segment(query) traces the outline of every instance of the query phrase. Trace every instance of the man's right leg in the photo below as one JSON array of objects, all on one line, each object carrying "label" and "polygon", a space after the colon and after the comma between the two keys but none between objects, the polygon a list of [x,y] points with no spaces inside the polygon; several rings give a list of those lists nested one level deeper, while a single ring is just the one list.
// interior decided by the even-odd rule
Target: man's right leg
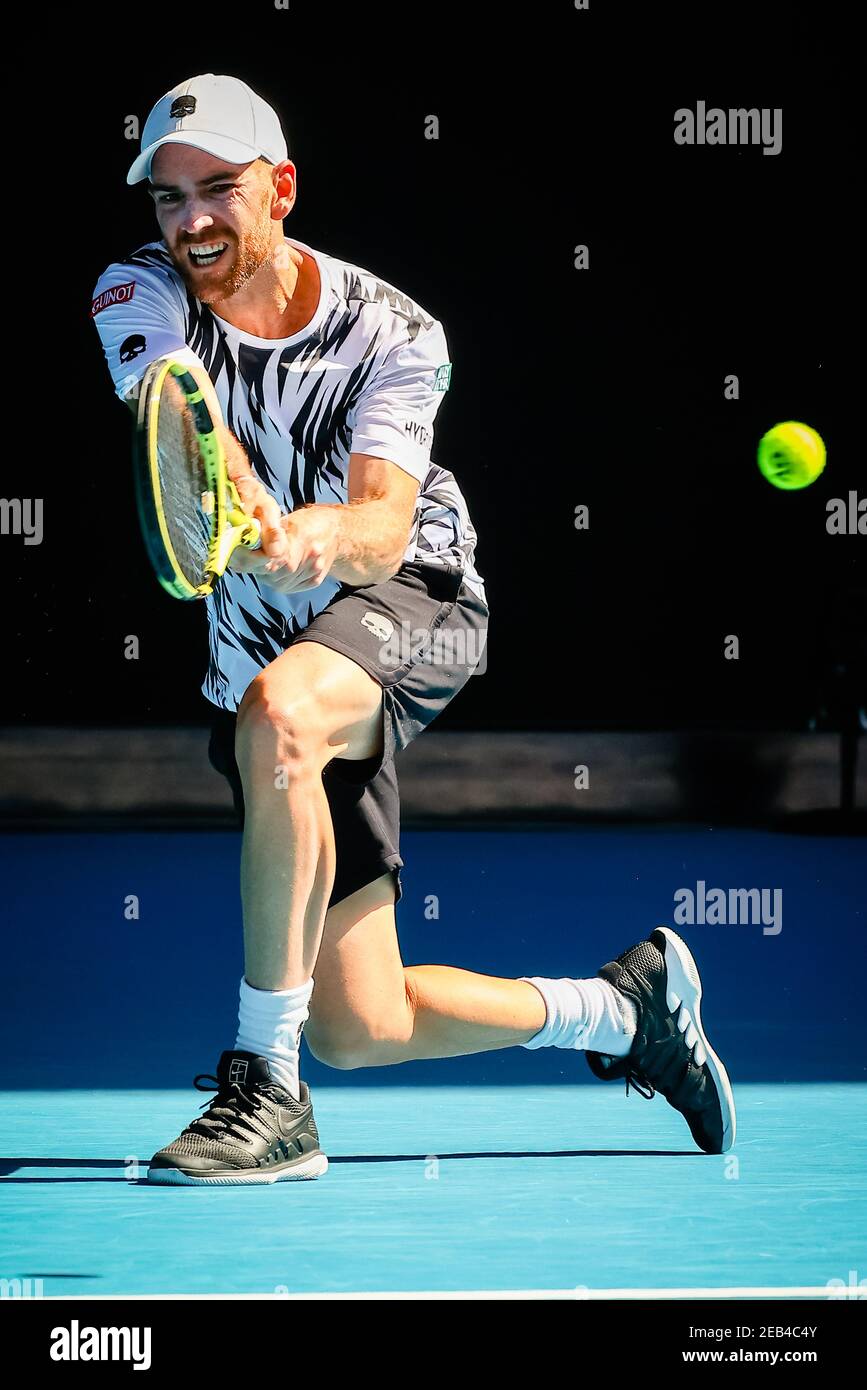
[{"label": "man's right leg", "polygon": [[149,1179],[154,1182],[228,1184],[266,1182],[318,1176],[328,1165],[319,1143],[308,1089],[299,1077],[299,1044],[313,989],[312,976],[336,872],[335,838],[321,773],[335,755],[362,762],[382,752],[382,690],[373,678],[347,657],[313,641],[287,648],[248,688],[239,712],[234,741],[246,812],[242,858],[245,970],[240,989],[239,1027],[234,1048],[223,1053],[216,1071],[215,1095],[207,1111],[150,1160]]}]

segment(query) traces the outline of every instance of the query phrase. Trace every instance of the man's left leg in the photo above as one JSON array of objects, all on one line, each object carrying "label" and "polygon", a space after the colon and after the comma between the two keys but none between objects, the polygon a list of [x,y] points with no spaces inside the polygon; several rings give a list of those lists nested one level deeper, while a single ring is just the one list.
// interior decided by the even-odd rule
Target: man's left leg
[{"label": "man's left leg", "polygon": [[735,1139],[735,1106],[725,1070],[703,1034],[699,1006],[701,988],[696,965],[684,942],[668,929],[654,931],[650,939],[629,949],[592,979],[501,978],[441,965],[403,966],[395,925],[393,876],[387,873],[329,909],[316,968],[316,986],[304,1035],[315,1058],[338,1069],[391,1065],[403,1061],[457,1056],[521,1045],[532,1048],[551,1046],[586,1051],[592,1070],[600,1079],[627,1079],[659,1090],[684,1116],[698,1145],[709,1152],[724,1152]]},{"label": "man's left leg", "polygon": [[[342,861],[352,861],[353,883],[363,884],[329,909],[315,969],[316,982],[305,1036],[315,1056],[340,1068],[391,1064],[406,1060],[455,1056],[521,1045],[532,1049],[544,1046],[585,1050],[594,1075],[655,1087],[683,1113],[699,1145],[716,1152],[730,1145],[734,1136],[734,1109],[725,1072],[702,1033],[698,1004],[701,992],[697,968],[685,944],[669,932],[659,931],[606,966],[592,979],[501,978],[437,964],[403,967],[395,927],[395,885],[375,851],[356,862],[354,847],[360,830],[371,820],[387,827],[390,844],[396,848],[400,814],[397,788],[384,771],[370,784],[371,804],[362,799],[347,818],[335,803],[335,824]],[[486,625],[486,606],[416,565],[382,589],[365,590],[340,602],[338,615],[318,619],[310,633],[355,652],[389,689],[387,713],[398,725],[394,744],[399,748],[418,735],[467,681],[478,642],[434,643],[435,662],[418,655],[395,679],[371,641],[366,620],[381,609],[392,624],[405,618],[412,629],[458,638],[478,637]]]},{"label": "man's left leg", "polygon": [[[500,978],[445,965],[403,966],[395,923],[395,890],[393,876],[387,873],[329,909],[315,971],[315,987],[304,1035],[315,1058],[340,1069],[387,1065],[412,1060],[452,1057],[528,1044],[546,1028],[546,1002],[538,986],[525,979]],[[624,1056],[631,1046],[631,1032],[624,1027],[622,996],[604,981],[573,982],[585,987],[584,1031],[589,1040]],[[543,988],[560,982],[541,981]]]}]

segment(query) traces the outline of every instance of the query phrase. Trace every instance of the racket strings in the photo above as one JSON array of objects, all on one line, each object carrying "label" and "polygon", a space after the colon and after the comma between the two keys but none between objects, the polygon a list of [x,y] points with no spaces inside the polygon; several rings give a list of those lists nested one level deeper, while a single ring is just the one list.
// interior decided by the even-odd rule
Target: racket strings
[{"label": "racket strings", "polygon": [[202,583],[206,572],[212,535],[214,503],[190,416],[180,389],[170,379],[165,382],[159,408],[156,440],[159,478],[169,536],[178,565],[189,583],[196,586]]}]

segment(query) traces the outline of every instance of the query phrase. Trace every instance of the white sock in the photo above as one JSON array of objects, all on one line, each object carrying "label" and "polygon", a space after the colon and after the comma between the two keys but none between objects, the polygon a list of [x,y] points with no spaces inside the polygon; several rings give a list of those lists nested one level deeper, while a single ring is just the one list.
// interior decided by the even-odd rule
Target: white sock
[{"label": "white sock", "polygon": [[276,1084],[287,1090],[295,1099],[299,1099],[299,1051],[302,1028],[309,1015],[308,1007],[314,984],[312,978],[296,988],[276,991],[260,990],[252,987],[242,978],[240,986],[239,1023],[235,1048],[267,1058]]},{"label": "white sock", "polygon": [[547,1017],[545,1026],[524,1047],[532,1049],[549,1046],[593,1051],[617,1057],[626,1056],[631,1049],[637,1026],[637,1013],[633,1002],[604,979],[551,979],[536,977],[521,977],[536,987],[545,1001]]}]

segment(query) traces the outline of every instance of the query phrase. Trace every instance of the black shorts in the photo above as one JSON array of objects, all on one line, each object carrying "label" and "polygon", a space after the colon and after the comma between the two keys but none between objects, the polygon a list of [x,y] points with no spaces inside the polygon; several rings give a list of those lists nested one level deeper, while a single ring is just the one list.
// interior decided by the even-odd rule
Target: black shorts
[{"label": "black shorts", "polygon": [[[344,584],[332,600],[290,644],[314,640],[351,658],[383,687],[383,750],[380,756],[358,762],[332,758],[321,776],[332,816],[336,845],[336,874],[330,907],[390,870],[394,876],[397,902],[401,898],[400,807],[394,757],[437,717],[484,659],[488,612],[485,602],[468,589],[458,571],[414,562],[404,564],[389,581],[359,589]],[[244,814],[243,790],[234,750],[236,714],[217,709],[212,724],[209,752],[212,765],[228,779],[242,825]]]}]

